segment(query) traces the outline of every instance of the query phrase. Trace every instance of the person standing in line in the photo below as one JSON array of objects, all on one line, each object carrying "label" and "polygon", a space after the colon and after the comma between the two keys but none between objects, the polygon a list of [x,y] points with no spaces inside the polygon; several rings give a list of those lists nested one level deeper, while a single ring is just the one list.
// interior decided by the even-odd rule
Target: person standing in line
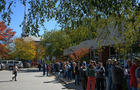
[{"label": "person standing in line", "polygon": [[138,58],[136,58],[135,57],[134,62],[130,68],[130,85],[132,89],[133,90],[137,90],[137,82],[135,74],[136,70],[136,69],[138,66]]},{"label": "person standing in line", "polygon": [[71,69],[72,70],[70,63],[68,65],[68,80],[72,80],[71,75],[71,71],[72,73]]},{"label": "person standing in line", "polygon": [[137,79],[137,89],[140,90],[140,62],[139,60],[139,65],[137,69],[136,70],[135,74]]},{"label": "person standing in line", "polygon": [[38,67],[39,71],[41,71],[41,64],[39,62]]},{"label": "person standing in line", "polygon": [[15,64],[14,63],[13,70],[13,74],[14,76],[12,78],[12,82],[15,78],[15,81],[17,81],[17,76],[18,66]]},{"label": "person standing in line", "polygon": [[92,87],[91,90],[94,90],[95,89],[96,77],[96,68],[95,70],[96,63],[94,61],[90,61],[90,66],[87,70],[87,72],[86,72],[88,77],[87,90],[90,90],[90,85]]},{"label": "person standing in line", "polygon": [[63,71],[63,78],[66,78],[66,62],[64,62],[63,65],[62,69]]},{"label": "person standing in line", "polygon": [[97,85],[97,90],[104,90],[104,83],[105,73],[105,69],[102,64],[101,62],[98,62],[96,70],[96,79],[97,83],[96,81]]},{"label": "person standing in line", "polygon": [[124,90],[122,89],[123,87],[122,86],[124,73],[123,70],[118,64],[117,60],[114,60],[113,62],[113,66],[111,68],[112,77],[112,81],[114,88],[113,86],[113,90]]},{"label": "person standing in line", "polygon": [[107,68],[107,90],[111,90],[112,83],[112,79],[111,68],[112,64],[111,63],[111,59],[108,59]]},{"label": "person standing in line", "polygon": [[46,65],[47,64],[43,63],[43,77],[45,75],[46,69]]},{"label": "person standing in line", "polygon": [[137,90],[140,90],[140,58],[138,61],[138,66],[136,70],[135,74],[137,81]]},{"label": "person standing in line", "polygon": [[128,90],[132,90],[130,86],[130,73],[131,61],[129,59],[127,62],[127,65],[124,70],[125,80],[126,78],[127,86]]},{"label": "person standing in line", "polygon": [[65,66],[66,68],[66,78],[68,81],[69,77],[68,73],[69,69],[69,62],[67,61]]},{"label": "person standing in line", "polygon": [[46,67],[47,77],[50,69],[50,68],[49,64],[47,64]]},{"label": "person standing in line", "polygon": [[56,76],[56,80],[58,80],[59,82],[60,76],[60,63],[58,62],[56,62],[55,67],[54,65]]},{"label": "person standing in line", "polygon": [[86,90],[87,84],[87,77],[86,73],[87,69],[86,63],[83,62],[83,63],[80,70],[81,81],[83,90]]},{"label": "person standing in line", "polygon": [[69,64],[70,65],[69,72],[69,77],[71,81],[73,77],[72,73],[73,75],[73,62],[71,60]]},{"label": "person standing in line", "polygon": [[75,63],[74,66],[75,79],[75,85],[80,85],[80,80],[79,79],[80,75],[80,71],[78,63]]}]

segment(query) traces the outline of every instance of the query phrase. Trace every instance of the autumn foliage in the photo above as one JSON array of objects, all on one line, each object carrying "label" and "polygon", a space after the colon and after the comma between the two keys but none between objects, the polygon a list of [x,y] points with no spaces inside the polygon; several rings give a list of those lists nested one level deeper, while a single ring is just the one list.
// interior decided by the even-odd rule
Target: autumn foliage
[{"label": "autumn foliage", "polygon": [[12,38],[15,34],[16,32],[12,30],[14,29],[7,28],[7,27],[4,22],[0,22],[0,58],[5,57],[9,56],[8,55],[8,53],[10,50],[6,48],[7,45],[12,42]]},{"label": "autumn foliage", "polygon": [[22,39],[18,38],[14,40],[15,42],[15,52],[14,50],[13,55],[14,57],[19,59],[20,60],[33,60],[34,59],[36,54],[36,50],[35,43],[32,41],[25,41]]},{"label": "autumn foliage", "polygon": [[89,52],[89,48],[81,48],[76,50],[75,49],[74,53],[70,54],[70,56],[73,60],[77,60],[81,58],[86,54]]}]

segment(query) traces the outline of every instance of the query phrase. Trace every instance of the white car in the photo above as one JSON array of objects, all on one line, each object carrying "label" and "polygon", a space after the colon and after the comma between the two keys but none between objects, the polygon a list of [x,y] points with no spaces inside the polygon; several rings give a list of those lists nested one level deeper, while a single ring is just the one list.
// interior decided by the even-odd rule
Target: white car
[{"label": "white car", "polygon": [[23,63],[21,61],[9,60],[8,63],[8,67],[9,69],[13,69],[14,64],[15,64],[20,68],[24,67],[23,66]]},{"label": "white car", "polygon": [[8,61],[4,60],[2,60],[1,63],[2,69],[8,69]]},{"label": "white car", "polygon": [[19,68],[23,68],[23,64],[22,61],[14,61],[14,65],[15,63]]}]

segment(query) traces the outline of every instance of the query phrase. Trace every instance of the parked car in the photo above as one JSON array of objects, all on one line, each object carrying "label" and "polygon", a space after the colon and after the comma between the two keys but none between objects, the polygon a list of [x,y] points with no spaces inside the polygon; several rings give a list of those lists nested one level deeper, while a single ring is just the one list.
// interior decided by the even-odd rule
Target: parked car
[{"label": "parked car", "polygon": [[2,69],[8,69],[8,62],[9,61],[3,60],[2,59],[1,64]]},{"label": "parked car", "polygon": [[8,67],[9,69],[13,69],[14,64],[15,64],[20,68],[24,67],[23,66],[23,63],[21,61],[9,60],[8,63]]},{"label": "parked car", "polygon": [[9,70],[13,69],[14,63],[14,62],[15,61],[11,60],[9,61],[8,62],[8,69],[11,69]]},{"label": "parked car", "polygon": [[23,64],[22,61],[16,61],[14,62],[19,68],[23,68]]},{"label": "parked car", "polygon": [[15,64],[20,68],[24,67],[23,66],[23,65],[22,61],[10,60],[2,60],[1,63],[1,68],[4,69],[13,69],[14,64]]}]

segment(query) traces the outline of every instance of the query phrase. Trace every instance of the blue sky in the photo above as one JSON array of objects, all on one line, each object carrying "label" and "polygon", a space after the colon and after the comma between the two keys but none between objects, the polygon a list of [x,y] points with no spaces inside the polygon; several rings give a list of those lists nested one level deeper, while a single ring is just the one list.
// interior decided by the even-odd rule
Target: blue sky
[{"label": "blue sky", "polygon": [[[13,14],[11,16],[11,21],[10,26],[7,26],[10,28],[14,30],[15,32],[16,30],[16,33],[15,37],[20,37],[22,32],[22,27],[19,26],[22,22],[24,18],[24,6],[19,2],[17,2],[15,6],[16,7],[12,7]],[[48,31],[55,29],[60,29],[59,25],[57,23],[53,18],[51,21],[45,23],[45,26]],[[45,32],[44,31],[41,27],[40,30],[39,34],[41,35]]]}]

